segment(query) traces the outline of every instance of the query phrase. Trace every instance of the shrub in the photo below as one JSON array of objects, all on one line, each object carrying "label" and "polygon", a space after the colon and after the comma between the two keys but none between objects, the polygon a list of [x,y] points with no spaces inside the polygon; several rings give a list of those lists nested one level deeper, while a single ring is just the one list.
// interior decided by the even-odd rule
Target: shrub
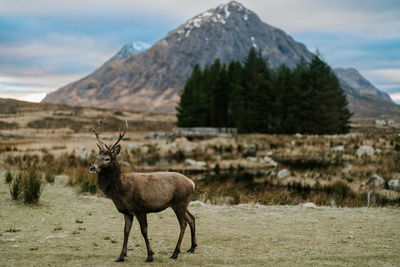
[{"label": "shrub", "polygon": [[23,199],[24,203],[29,204],[33,204],[37,205],[39,202],[39,200],[43,190],[43,183],[41,177],[41,176],[38,172],[34,167],[32,167],[23,173],[22,178],[22,183]]},{"label": "shrub", "polygon": [[22,180],[21,173],[19,173],[12,181],[10,184],[10,192],[12,200],[18,200],[20,197],[21,190],[22,184],[21,186]]},{"label": "shrub", "polygon": [[85,192],[95,194],[98,192],[97,181],[97,176],[90,173],[89,172],[87,168],[86,168],[80,167],[82,168],[77,168],[77,169],[74,173],[72,178],[71,176],[68,182],[68,185],[74,186],[78,186],[83,194]]},{"label": "shrub", "polygon": [[54,183],[55,179],[55,174],[52,172],[46,172],[45,177],[46,182],[50,183]]},{"label": "shrub", "polygon": [[13,178],[13,177],[10,171],[7,171],[5,175],[5,183],[10,184],[12,182]]}]

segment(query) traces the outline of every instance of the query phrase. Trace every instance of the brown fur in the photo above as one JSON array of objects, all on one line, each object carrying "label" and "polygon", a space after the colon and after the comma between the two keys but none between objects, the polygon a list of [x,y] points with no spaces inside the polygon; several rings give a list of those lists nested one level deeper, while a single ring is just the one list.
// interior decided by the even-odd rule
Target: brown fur
[{"label": "brown fur", "polygon": [[154,212],[159,212],[169,207],[173,209],[180,225],[180,235],[174,252],[171,257],[176,259],[180,251],[181,242],[188,222],[191,229],[192,245],[188,252],[193,253],[196,247],[195,226],[195,218],[187,209],[189,203],[194,192],[195,186],[194,182],[180,173],[172,172],[140,173],[121,173],[119,165],[116,157],[120,150],[120,145],[114,144],[110,149],[99,140],[99,147],[100,151],[94,164],[90,167],[90,171],[98,174],[98,184],[103,193],[113,201],[118,211],[124,214],[125,223],[124,234],[124,242],[120,256],[115,261],[123,261],[127,254],[127,243],[134,215],[138,219],[144,239],[146,244],[148,256],[146,262],[151,262],[153,259],[153,254],[147,235],[147,219],[146,214]]}]

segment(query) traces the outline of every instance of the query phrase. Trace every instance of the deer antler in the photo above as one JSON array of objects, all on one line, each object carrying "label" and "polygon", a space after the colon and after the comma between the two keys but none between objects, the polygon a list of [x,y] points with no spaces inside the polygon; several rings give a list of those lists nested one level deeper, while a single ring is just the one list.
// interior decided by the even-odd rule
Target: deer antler
[{"label": "deer antler", "polygon": [[125,127],[126,127],[123,133],[121,130],[121,128],[119,128],[119,137],[115,144],[111,147],[110,151],[112,151],[122,139],[126,133],[128,129],[128,123],[126,119],[125,122]]},{"label": "deer antler", "polygon": [[99,131],[103,122],[102,120],[99,120],[99,125],[97,131],[94,127],[93,130],[93,131],[96,137],[98,142],[97,145],[98,146],[100,150],[109,150],[108,146],[103,142],[100,140]]}]

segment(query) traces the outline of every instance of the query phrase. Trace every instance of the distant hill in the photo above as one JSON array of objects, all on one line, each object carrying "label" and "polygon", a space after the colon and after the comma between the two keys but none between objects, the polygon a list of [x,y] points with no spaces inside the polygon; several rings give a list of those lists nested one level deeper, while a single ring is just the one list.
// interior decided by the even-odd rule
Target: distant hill
[{"label": "distant hill", "polygon": [[[118,54],[94,72],[78,81],[69,84],[46,96],[43,102],[110,108],[120,108],[139,111],[166,113],[174,113],[182,89],[186,80],[190,75],[195,64],[205,65],[211,63],[217,58],[226,63],[234,59],[244,60],[251,46],[259,49],[272,68],[276,68],[283,64],[293,68],[302,57],[307,61],[311,59],[313,54],[307,50],[305,45],[297,42],[283,31],[265,23],[252,11],[247,9],[238,2],[233,1],[201,13],[171,32],[167,36],[145,51],[138,53],[122,48]],[[348,96],[350,103],[350,109],[358,116],[364,116],[368,115],[377,116],[387,112],[398,112],[399,108],[393,102],[388,95],[375,88],[354,69],[336,69],[335,71]]]},{"label": "distant hill", "polygon": [[93,128],[97,126],[99,118],[103,120],[103,131],[117,132],[119,128],[125,124],[126,119],[129,125],[128,131],[171,131],[175,124],[176,119],[174,115],[152,114],[121,110],[106,109],[102,109],[90,107],[82,107],[70,106],[63,104],[35,103],[10,99],[6,99],[0,98],[0,130],[15,130],[34,129],[47,131],[56,129],[61,130],[69,130],[75,132],[91,133]]}]

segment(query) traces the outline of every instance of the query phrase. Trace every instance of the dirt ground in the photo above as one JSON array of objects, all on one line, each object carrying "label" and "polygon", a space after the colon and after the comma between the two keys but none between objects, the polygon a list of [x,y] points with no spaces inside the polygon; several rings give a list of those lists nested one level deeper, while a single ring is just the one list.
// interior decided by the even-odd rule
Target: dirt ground
[{"label": "dirt ground", "polygon": [[[171,209],[148,216],[149,236],[155,254],[153,263],[145,264],[146,254],[145,245],[136,220],[134,221],[128,246],[128,256],[123,264],[112,262],[119,255],[123,239],[123,216],[116,211],[111,200],[99,197],[79,194],[72,188],[65,186],[67,181],[65,177],[56,177],[55,185],[46,184],[40,202],[40,206],[28,206],[11,200],[8,186],[1,175],[0,184],[0,266],[168,266],[400,266],[400,235],[398,224],[400,217],[400,210],[393,208],[335,208],[329,207],[307,208],[300,206],[265,206],[250,204],[244,204],[235,206],[191,205],[190,209],[196,218],[197,225],[198,247],[195,254],[182,253],[177,260],[169,259],[175,246],[179,232],[178,223]],[[186,251],[190,246],[190,232],[188,226],[180,251]]]}]

